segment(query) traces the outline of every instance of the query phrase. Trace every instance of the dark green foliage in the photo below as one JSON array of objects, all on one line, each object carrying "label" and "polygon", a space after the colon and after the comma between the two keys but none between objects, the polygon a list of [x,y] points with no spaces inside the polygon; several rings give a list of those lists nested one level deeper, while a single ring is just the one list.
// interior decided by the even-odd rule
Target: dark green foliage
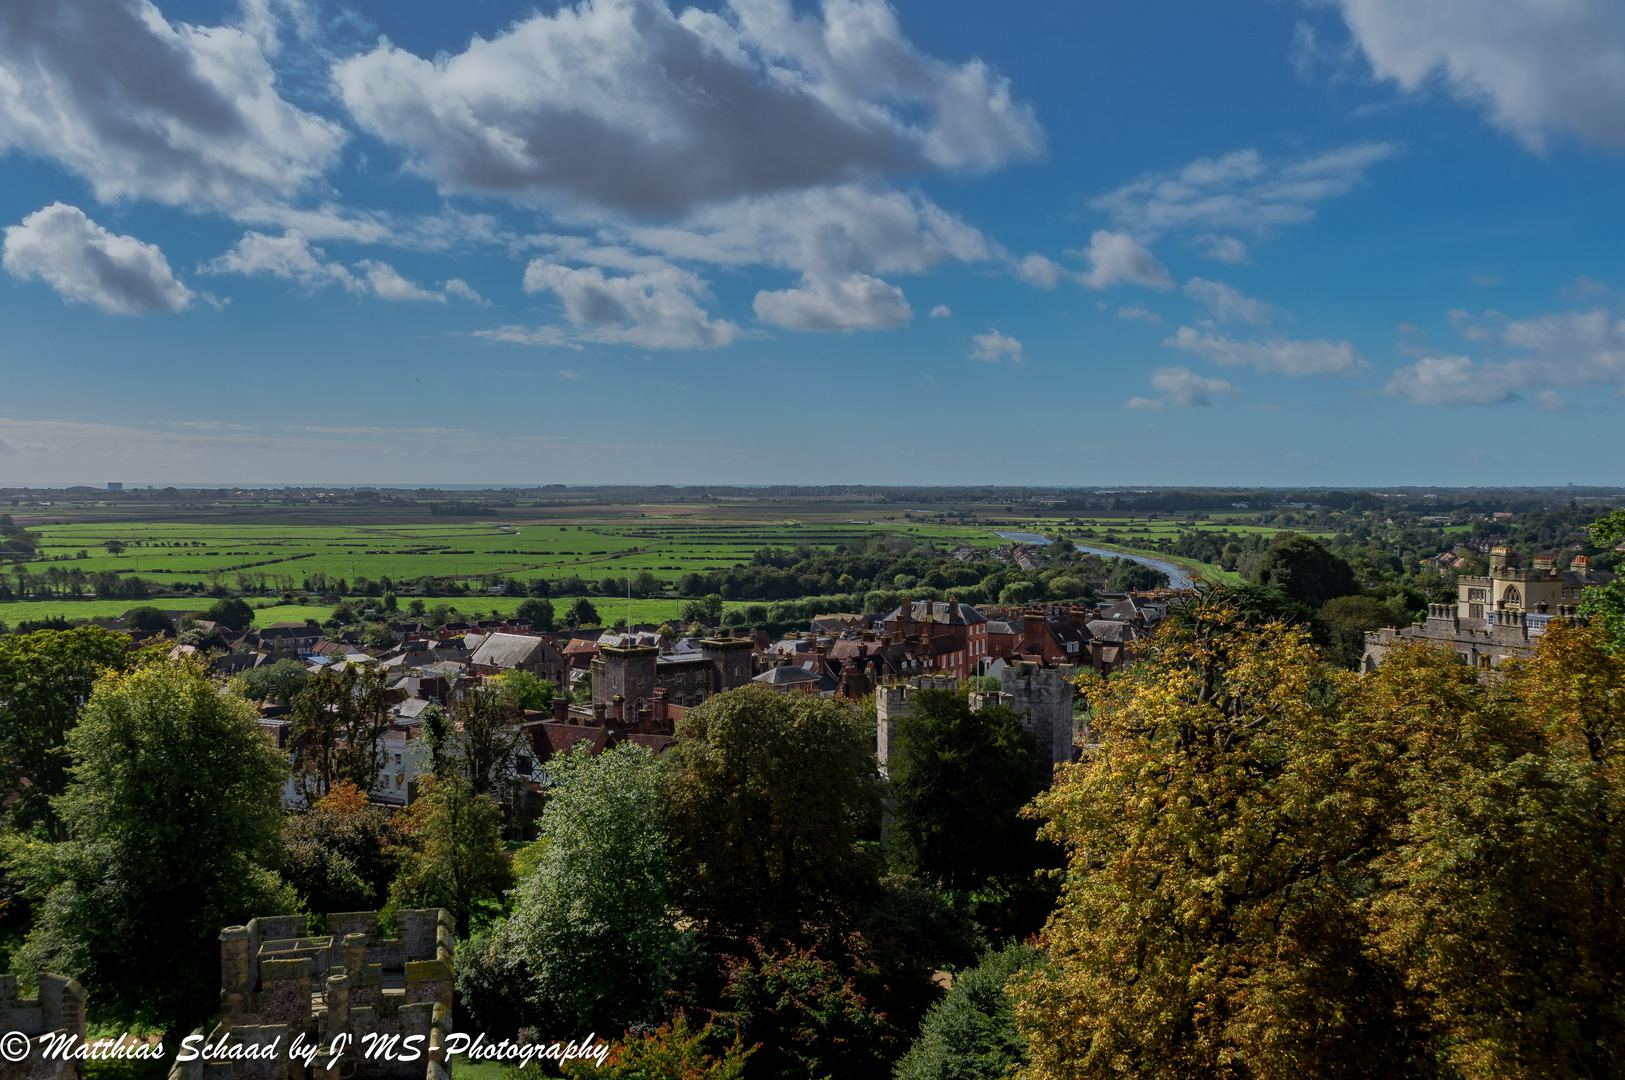
[{"label": "dark green foliage", "polygon": [[95,681],[105,670],[122,670],[133,661],[128,637],[94,625],[65,630],[46,630],[0,638],[0,757],[30,780],[6,812],[7,820],[17,829],[43,828],[49,836],[57,833],[58,817],[49,800],[67,790],[69,755],[65,744],[79,712],[79,703],[89,697]]},{"label": "dark green foliage", "polygon": [[[530,623],[534,632],[551,632],[554,628],[555,613],[552,603],[545,598],[545,591],[543,596],[533,596],[522,601],[518,606],[515,617],[518,621]],[[535,579],[542,582],[545,590],[545,579]]]},{"label": "dark green foliage", "polygon": [[966,697],[951,692],[924,690],[914,696],[912,717],[896,722],[894,747],[889,763],[894,825],[888,839],[889,856],[900,866],[948,889],[979,889],[991,879],[1029,878],[1046,860],[1047,853],[1036,839],[1037,824],[1019,816],[1021,808],[1047,785],[1035,738],[1021,726],[1019,717],[1007,707],[996,706],[973,712]]},{"label": "dark green foliage", "polygon": [[[1379,599],[1368,595],[1351,595],[1331,599],[1320,609],[1319,618],[1325,628],[1329,640],[1324,652],[1330,662],[1349,670],[1357,670],[1365,652],[1365,632],[1394,624],[1394,615],[1390,608]],[[1407,614],[1403,624],[1408,625],[1410,621]]]},{"label": "dark green foliage", "polygon": [[488,796],[475,793],[468,780],[452,769],[424,782],[419,799],[408,808],[401,823],[406,832],[402,868],[391,889],[391,903],[404,908],[444,907],[452,914],[458,934],[469,934],[476,911],[486,918],[500,911],[500,896],[514,884],[511,862],[503,847],[500,832],[502,809]]},{"label": "dark green foliage", "polygon": [[1012,1068],[1026,1062],[1025,1044],[1016,1027],[1010,1000],[1003,987],[1024,967],[1033,968],[1044,962],[1041,952],[1028,944],[1012,944],[999,951],[987,954],[978,965],[958,973],[947,996],[930,1010],[920,1027],[918,1036],[894,1071],[895,1080],[1005,1080]]},{"label": "dark green foliage", "polygon": [[1303,535],[1284,534],[1287,538],[1275,544],[1263,560],[1255,579],[1260,586],[1278,586],[1287,597],[1316,610],[1332,598],[1359,592],[1359,584],[1348,562],[1325,547],[1319,540]]},{"label": "dark green foliage", "polygon": [[161,610],[151,606],[142,606],[131,609],[124,614],[124,626],[136,637],[143,637],[155,634],[174,634],[175,625],[172,619]]},{"label": "dark green foliage", "polygon": [[782,696],[755,684],[719,694],[686,714],[679,724],[680,742],[665,754],[670,767],[665,815],[672,833],[677,877],[686,893],[682,905],[715,940],[740,942],[752,933],[795,941],[819,938],[851,920],[876,881],[876,862],[858,847],[861,836],[877,824],[878,806],[873,728],[844,702],[801,694]]},{"label": "dark green foliage", "polygon": [[564,615],[564,625],[568,627],[597,626],[601,624],[601,619],[595,606],[585,597],[578,597]]},{"label": "dark green foliage", "polygon": [[1105,584],[1106,591],[1119,593],[1140,590],[1146,590],[1162,588],[1168,585],[1169,579],[1166,573],[1139,562],[1127,559],[1116,559]]},{"label": "dark green foliage", "polygon": [[761,1044],[744,1069],[746,1078],[808,1078],[839,1077],[843,1080],[877,1080],[888,1075],[888,1061],[901,1042],[901,1032],[859,992],[852,977],[813,950],[790,947],[774,951],[752,939],[752,957],[730,957],[725,965],[724,1009],[716,1016],[724,1030],[737,1029],[742,1045]]},{"label": "dark green foliage", "polygon": [[254,623],[255,610],[243,600],[237,598],[221,599],[209,607],[202,617],[206,620],[217,623],[234,632],[244,631]]},{"label": "dark green foliage", "polygon": [[220,928],[260,915],[284,913],[293,901],[269,867],[277,859],[282,818],[279,802],[286,765],[258,728],[256,714],[246,702],[218,687],[200,662],[175,661],[156,664],[99,682],[68,740],[74,763],[71,785],[55,803],[73,839],[59,844],[13,840],[7,845],[8,862],[30,896],[41,899],[32,933],[14,965],[29,975],[48,970],[74,976],[92,990],[97,1011],[120,1022],[140,1021],[172,1030],[199,1023],[218,1008]]}]

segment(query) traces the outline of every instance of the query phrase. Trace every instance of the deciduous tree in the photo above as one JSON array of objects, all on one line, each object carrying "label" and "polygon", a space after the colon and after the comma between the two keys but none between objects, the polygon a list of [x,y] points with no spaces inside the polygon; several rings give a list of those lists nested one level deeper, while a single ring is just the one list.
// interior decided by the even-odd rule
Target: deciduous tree
[{"label": "deciduous tree", "polygon": [[12,872],[41,903],[28,940],[15,962],[21,971],[68,973],[94,989],[96,1008],[107,1017],[170,1028],[189,1027],[218,1009],[220,929],[291,909],[293,899],[270,868],[278,857],[284,762],[259,729],[253,707],[218,684],[199,661],[164,661],[124,673],[110,673],[96,685],[68,742],[73,761],[71,784],[54,802],[73,839],[56,845],[12,839],[6,850]]}]

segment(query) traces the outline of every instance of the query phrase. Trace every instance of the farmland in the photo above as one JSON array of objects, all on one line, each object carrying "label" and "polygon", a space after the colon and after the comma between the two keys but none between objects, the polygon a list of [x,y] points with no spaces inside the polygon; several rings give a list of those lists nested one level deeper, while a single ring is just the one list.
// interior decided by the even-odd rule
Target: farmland
[{"label": "farmland", "polygon": [[[1165,518],[1098,514],[1073,518],[890,505],[789,500],[716,504],[490,507],[468,519],[434,517],[424,505],[243,508],[232,505],[150,508],[145,518],[122,506],[54,508],[16,514],[39,543],[26,569],[35,581],[111,573],[146,581],[156,606],[182,610],[208,606],[204,593],[241,592],[265,612],[259,623],[328,617],[337,592],[358,581],[385,582],[402,596],[447,596],[465,614],[512,613],[521,599],[512,588],[494,595],[494,584],[547,580],[553,597],[590,593],[607,621],[626,615],[624,592],[610,585],[646,571],[661,584],[633,601],[634,622],[676,619],[684,601],[661,593],[687,574],[704,574],[750,563],[761,549],[824,550],[878,536],[932,542],[941,552],[962,546],[985,549],[1005,543],[996,531],[1027,530],[1118,550],[1156,555],[1154,544],[1189,528],[1255,530],[1235,515],[1197,525]],[[132,605],[130,599],[83,599],[62,584],[57,598],[0,603],[0,618],[12,623],[51,617],[90,618],[117,615]],[[1203,564],[1176,560],[1211,577],[1231,577]],[[729,597],[728,609],[752,602],[749,594]]]}]

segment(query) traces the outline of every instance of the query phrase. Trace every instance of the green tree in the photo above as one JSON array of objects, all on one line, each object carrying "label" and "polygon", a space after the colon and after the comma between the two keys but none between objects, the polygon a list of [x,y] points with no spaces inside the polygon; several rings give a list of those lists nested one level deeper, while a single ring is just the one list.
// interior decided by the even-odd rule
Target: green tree
[{"label": "green tree", "polygon": [[[1373,596],[1351,595],[1330,599],[1320,608],[1319,617],[1329,639],[1326,655],[1329,661],[1349,670],[1357,670],[1364,656],[1366,632],[1394,624],[1394,616],[1389,606]],[[1406,626],[1410,622],[1408,615],[1405,620]]]},{"label": "green tree", "polygon": [[1169,579],[1167,574],[1154,568],[1130,559],[1112,559],[1112,568],[1107,577],[1104,587],[1110,592],[1128,592],[1166,587]]},{"label": "green tree", "polygon": [[453,768],[469,779],[474,794],[505,798],[511,777],[514,759],[528,744],[520,722],[521,712],[500,690],[484,687],[473,687],[452,703],[451,718],[455,736],[451,743],[449,761]]},{"label": "green tree", "polygon": [[572,628],[587,626],[596,626],[601,625],[601,618],[596,608],[585,596],[576,598],[566,613],[564,620],[565,626]]},{"label": "green tree", "polygon": [[877,868],[857,842],[878,823],[878,803],[873,728],[844,702],[807,695],[783,696],[764,686],[748,686],[717,695],[687,713],[678,724],[679,742],[666,753],[672,760],[666,808],[678,874],[686,890],[684,906],[716,939],[740,941],[752,933],[795,941],[806,940],[846,921],[875,882]]},{"label": "green tree", "polygon": [[381,744],[389,723],[388,673],[381,669],[369,670],[351,664],[335,665],[312,676],[293,703],[289,741],[295,756],[295,782],[307,805],[313,805],[328,794],[339,780],[347,780],[369,793],[377,786],[385,764]]},{"label": "green tree", "polygon": [[737,1031],[741,1043],[758,1047],[743,1073],[750,1078],[809,1078],[839,1077],[854,1080],[881,1080],[889,1075],[889,1061],[901,1042],[901,1033],[884,1014],[876,1011],[857,987],[855,978],[813,950],[789,946],[776,951],[753,939],[751,957],[730,957],[725,964],[726,983],[717,1020]]},{"label": "green tree", "polygon": [[530,672],[515,668],[493,679],[503,700],[516,709],[547,712],[552,709],[554,698],[558,690],[557,686],[549,680],[542,679]]},{"label": "green tree", "polygon": [[529,623],[535,632],[551,632],[554,628],[555,613],[552,603],[544,597],[533,596],[521,602],[516,612],[516,618],[520,621]]},{"label": "green tree", "polygon": [[123,553],[126,548],[125,542],[115,539],[111,539],[104,542],[103,547],[112,555],[117,556]]},{"label": "green tree", "polygon": [[124,624],[134,637],[143,637],[155,634],[174,634],[175,625],[172,619],[160,609],[150,606],[142,606],[128,610],[124,616]]},{"label": "green tree", "polygon": [[1013,944],[987,955],[976,966],[955,974],[949,994],[929,1010],[911,1047],[894,1069],[895,1080],[1003,1080],[1027,1060],[1026,1045],[1016,1026],[1010,997],[1004,989],[1023,968],[1037,968],[1043,964],[1043,954],[1031,945]]},{"label": "green tree", "polygon": [[894,821],[889,840],[898,863],[906,870],[949,889],[976,890],[994,879],[1013,881],[1029,878],[1046,860],[1046,847],[1037,840],[1035,823],[1021,817],[1021,809],[1047,785],[1047,759],[1041,760],[1035,738],[1024,729],[1016,712],[999,705],[973,712],[966,697],[951,692],[926,690],[915,695],[911,717],[896,722],[895,739],[888,764]]},{"label": "green tree", "polygon": [[425,613],[425,604],[422,598],[414,597],[408,604],[408,614],[415,618],[421,618]]},{"label": "green tree", "polygon": [[1033,583],[1024,581],[1014,581],[1004,586],[1000,591],[998,601],[1000,605],[1009,606],[1020,606],[1030,602],[1039,595],[1039,587]]},{"label": "green tree", "polygon": [[27,777],[29,784],[16,787],[17,796],[5,813],[12,827],[22,829],[42,828],[47,836],[60,837],[60,820],[51,800],[67,790],[69,757],[67,738],[77,719],[81,703],[88,698],[97,679],[106,671],[126,669],[134,659],[127,636],[94,625],[65,630],[46,630],[0,637],[0,755],[18,777]]},{"label": "green tree", "polygon": [[284,705],[291,704],[310,680],[310,674],[303,664],[290,658],[285,658],[265,666],[246,670],[232,679],[232,685],[242,696],[251,701],[273,701]]},{"label": "green tree", "polygon": [[609,1031],[660,1022],[665,1013],[665,996],[686,972],[696,951],[688,935],[676,928],[671,858],[660,808],[661,767],[650,751],[629,743],[594,757],[579,751],[549,762],[550,798],[542,817],[542,854],[537,870],[516,889],[513,914],[498,933],[501,952],[524,963],[531,975],[527,996],[533,1007],[532,1022],[546,1029]]},{"label": "green tree", "polygon": [[1262,586],[1278,586],[1290,599],[1316,610],[1333,598],[1359,592],[1359,584],[1349,563],[1340,556],[1330,551],[1317,539],[1302,535],[1286,534],[1287,538],[1275,544],[1261,562],[1255,581]]},{"label": "green tree", "polygon": [[292,898],[269,868],[278,856],[284,763],[260,731],[254,710],[239,697],[221,689],[200,662],[172,661],[107,676],[97,683],[68,742],[73,760],[72,783],[54,802],[73,839],[55,845],[11,839],[6,849],[11,872],[41,904],[30,936],[13,963],[23,973],[58,972],[76,977],[94,990],[97,1011],[121,1022],[139,1021],[174,1031],[191,1027],[218,1009],[220,929],[259,916],[291,911]]},{"label": "green tree", "polygon": [[247,602],[239,598],[228,598],[219,600],[208,608],[202,618],[221,625],[234,632],[241,632],[253,624],[256,612]]},{"label": "green tree", "polygon": [[391,901],[398,907],[413,909],[439,906],[450,911],[460,934],[468,934],[476,910],[491,914],[500,909],[499,897],[513,885],[513,872],[500,835],[501,809],[489,796],[476,794],[466,778],[450,770],[445,775],[424,779],[419,799],[406,811],[408,835],[402,870],[391,888]]},{"label": "green tree", "polygon": [[367,623],[364,628],[362,638],[363,644],[373,649],[391,649],[397,644],[396,635],[386,622],[379,621]]},{"label": "green tree", "polygon": [[[1614,652],[1625,650],[1625,591],[1618,580],[1585,588],[1577,613],[1580,618],[1600,628],[1605,636],[1607,651]],[[1593,543],[1603,547],[1625,540],[1625,509],[1618,509],[1587,527]]]}]

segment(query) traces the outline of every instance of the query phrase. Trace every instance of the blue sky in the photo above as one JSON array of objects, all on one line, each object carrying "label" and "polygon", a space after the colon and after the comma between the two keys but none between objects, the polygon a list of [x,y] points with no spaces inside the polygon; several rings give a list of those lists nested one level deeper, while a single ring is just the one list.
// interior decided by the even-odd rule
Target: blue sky
[{"label": "blue sky", "polygon": [[1625,10],[1610,0],[1173,0],[1004,3],[743,0],[691,8],[644,0],[584,4],[12,0],[0,8],[0,483],[573,483],[1498,484],[1619,483],[1625,374]]}]

